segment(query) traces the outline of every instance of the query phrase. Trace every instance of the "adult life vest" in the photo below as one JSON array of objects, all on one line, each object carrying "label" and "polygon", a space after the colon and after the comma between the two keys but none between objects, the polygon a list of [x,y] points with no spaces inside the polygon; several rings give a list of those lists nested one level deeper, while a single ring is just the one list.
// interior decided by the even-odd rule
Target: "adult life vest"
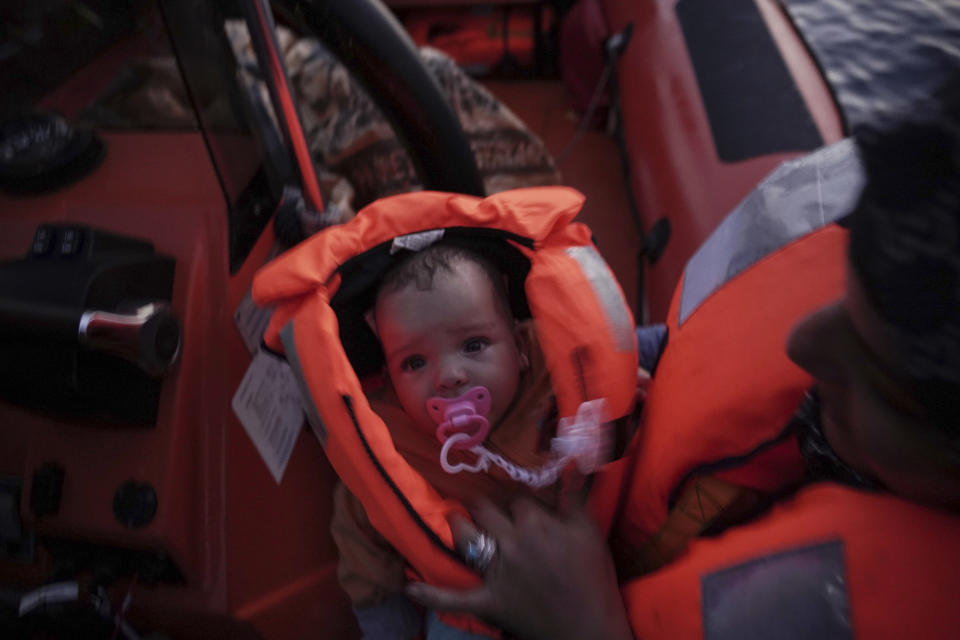
[{"label": "adult life vest", "polygon": [[664,568],[622,586],[622,593],[635,637],[646,640],[706,638],[710,640],[775,638],[786,640],[816,638],[954,639],[960,631],[960,611],[955,600],[960,587],[960,517],[887,495],[868,493],[829,483],[811,485],[758,520],[728,530],[719,537],[698,539],[686,553]]},{"label": "adult life vest", "polygon": [[631,446],[633,470],[613,533],[619,547],[638,548],[658,532],[684,483],[698,474],[709,474],[753,490],[774,491],[803,477],[803,462],[794,439],[784,430],[813,380],[785,356],[788,334],[799,319],[843,294],[848,232],[831,221],[850,211],[864,179],[852,140],[844,140],[805,157],[782,164],[733,210],[689,261],[667,314],[668,340],[648,390],[637,436]]},{"label": "adult life vest", "polygon": [[436,192],[416,192],[389,197],[370,204],[348,223],[320,232],[265,266],[254,279],[253,296],[259,305],[275,305],[274,315],[263,339],[269,348],[284,352],[300,384],[309,420],[340,478],[364,506],[371,523],[409,563],[424,581],[459,588],[479,584],[479,577],[464,564],[454,548],[447,515],[463,507],[441,497],[397,452],[386,425],[370,408],[356,373],[371,367],[358,356],[379,350],[351,332],[368,330],[361,316],[372,305],[378,278],[398,257],[398,248],[418,249],[443,236],[443,242],[469,247],[511,269],[508,274],[521,286],[508,285],[515,311],[531,315],[556,397],[559,418],[573,417],[583,403],[604,397],[610,420],[627,414],[635,394],[637,358],[633,319],[616,280],[593,245],[586,225],[572,221],[584,202],[582,194],[565,187],[539,187],[504,192],[485,198]]},{"label": "adult life vest", "polygon": [[[725,220],[689,263],[668,314],[669,340],[649,388],[637,442],[633,443],[634,466],[614,535],[638,547],[658,532],[679,489],[694,475],[707,474],[762,491],[773,491],[801,480],[804,469],[794,438],[784,430],[813,380],[785,357],[785,343],[790,330],[806,313],[843,295],[847,250],[846,230],[830,222],[849,211],[862,183],[862,172],[850,140],[781,166]],[[960,627],[960,610],[953,601],[960,585],[960,518],[883,494],[873,494],[825,483],[810,485],[763,516],[714,538],[695,539],[672,564],[622,585],[622,593],[636,638],[748,638],[955,637]]]}]

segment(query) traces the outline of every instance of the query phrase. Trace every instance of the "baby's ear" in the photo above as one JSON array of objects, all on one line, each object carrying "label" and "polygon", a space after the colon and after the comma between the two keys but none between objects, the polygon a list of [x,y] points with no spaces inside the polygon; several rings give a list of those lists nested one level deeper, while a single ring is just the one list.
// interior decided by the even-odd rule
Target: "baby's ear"
[{"label": "baby's ear", "polygon": [[531,339],[530,332],[532,329],[531,323],[522,323],[515,320],[514,331],[514,336],[520,356],[520,369],[522,373],[530,367],[530,349]]},{"label": "baby's ear", "polygon": [[374,335],[378,336],[375,318],[374,313],[374,309],[372,308],[365,312],[363,317],[367,324],[374,334]]}]

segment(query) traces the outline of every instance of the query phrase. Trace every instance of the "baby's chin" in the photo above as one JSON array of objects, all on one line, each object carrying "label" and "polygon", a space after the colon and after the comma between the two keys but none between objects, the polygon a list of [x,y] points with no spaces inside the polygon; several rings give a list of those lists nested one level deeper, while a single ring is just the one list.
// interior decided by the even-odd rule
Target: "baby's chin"
[{"label": "baby's chin", "polygon": [[414,421],[417,429],[423,433],[435,438],[438,425],[431,419],[427,415],[426,419],[417,419]]}]

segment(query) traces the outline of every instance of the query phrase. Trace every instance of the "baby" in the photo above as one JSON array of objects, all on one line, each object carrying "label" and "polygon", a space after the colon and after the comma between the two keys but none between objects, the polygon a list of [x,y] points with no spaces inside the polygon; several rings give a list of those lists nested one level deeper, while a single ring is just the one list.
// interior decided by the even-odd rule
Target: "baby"
[{"label": "baby", "polygon": [[[408,257],[384,276],[367,320],[382,344],[390,385],[368,395],[371,405],[388,426],[397,449],[444,497],[466,500],[482,495],[504,506],[519,491],[530,491],[496,466],[485,472],[452,474],[442,469],[438,431],[443,422],[442,408],[453,398],[471,398],[469,404],[479,418],[463,438],[472,437],[516,467],[529,469],[541,467],[550,460],[549,443],[553,424],[550,382],[529,324],[518,322],[511,314],[503,277],[489,261],[472,252],[452,246],[434,245]],[[340,553],[339,579],[353,602],[364,637],[414,637],[421,629],[419,612],[403,598],[403,560],[368,523],[360,503],[341,486],[338,490],[332,528]],[[426,637],[464,638],[483,637],[444,625],[431,612],[426,621]],[[551,506],[554,500],[550,491],[539,491],[535,496]],[[473,454],[453,453],[466,462]]]},{"label": "baby", "polygon": [[417,426],[430,433],[436,431],[437,423],[427,410],[428,399],[455,397],[474,387],[485,387],[490,393],[489,424],[496,425],[513,404],[519,387],[521,374],[529,368],[528,336],[511,314],[502,278],[486,260],[460,249],[436,246],[417,254],[389,273],[382,283],[369,322],[380,340],[385,355],[387,372],[400,404]]}]

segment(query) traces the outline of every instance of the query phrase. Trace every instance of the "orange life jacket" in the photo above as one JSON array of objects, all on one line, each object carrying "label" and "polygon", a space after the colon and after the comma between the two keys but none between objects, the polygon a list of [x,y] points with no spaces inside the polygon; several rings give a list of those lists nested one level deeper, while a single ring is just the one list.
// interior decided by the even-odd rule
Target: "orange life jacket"
[{"label": "orange life jacket", "polygon": [[[674,497],[690,478],[703,473],[760,491],[775,491],[801,480],[805,468],[794,438],[785,429],[813,380],[785,357],[786,338],[794,325],[809,312],[843,295],[847,248],[847,231],[829,221],[848,211],[859,180],[852,144],[845,142],[781,167],[722,224],[688,265],[668,316],[669,339],[648,391],[638,437],[633,444],[634,466],[614,531],[621,546],[642,546],[662,527]],[[672,564],[623,585],[622,593],[636,638],[732,638],[955,637],[960,629],[960,610],[954,602],[960,583],[960,517],[910,503],[889,495],[873,494],[825,483],[810,485],[763,516],[730,529],[717,538],[695,538]],[[792,216],[808,217],[804,224],[785,223]]]},{"label": "orange life jacket", "polygon": [[766,258],[718,290],[682,323],[678,322],[679,295],[674,298],[668,318],[668,341],[649,387],[637,440],[632,445],[634,470],[616,529],[618,537],[629,546],[642,544],[663,525],[673,498],[692,474],[709,473],[750,488],[771,491],[802,477],[804,466],[795,440],[783,431],[813,380],[785,355],[786,338],[797,321],[815,309],[841,296],[843,289],[847,231],[832,224]]},{"label": "orange life jacket", "polygon": [[[478,584],[478,577],[464,565],[454,549],[446,515],[463,507],[443,498],[397,453],[387,427],[368,405],[355,370],[342,346],[337,294],[348,290],[355,280],[377,275],[389,265],[392,247],[426,244],[442,231],[445,241],[499,243],[518,253],[530,267],[522,286],[552,383],[560,417],[573,417],[582,403],[603,397],[611,419],[627,414],[635,394],[637,358],[633,320],[618,284],[591,242],[590,230],[573,220],[583,204],[583,195],[566,187],[543,187],[504,192],[483,199],[439,192],[417,192],[381,199],[362,210],[352,221],[319,233],[265,266],[254,280],[253,295],[258,304],[276,306],[264,340],[269,348],[284,352],[301,383],[309,419],[342,481],[362,503],[373,526],[401,553],[425,581],[459,588]],[[356,313],[348,322],[363,323]]]},{"label": "orange life jacket", "polygon": [[872,494],[826,483],[810,486],[760,519],[729,530],[718,538],[697,540],[672,565],[622,586],[622,593],[635,637],[650,640],[784,638],[913,638],[936,639],[956,638],[960,628],[960,610],[955,602],[960,586],[960,518],[883,494]]},{"label": "orange life jacket", "polygon": [[766,179],[721,224],[689,262],[672,301],[667,320],[668,340],[648,390],[638,434],[631,446],[633,467],[614,532],[623,547],[640,546],[663,525],[672,502],[687,480],[696,474],[709,474],[742,486],[763,491],[774,491],[802,477],[804,466],[795,442],[784,430],[813,379],[785,356],[786,339],[794,325],[808,313],[840,297],[844,290],[847,231],[830,221],[848,212],[858,192],[859,166],[851,141],[843,141],[803,158],[785,163]]}]

